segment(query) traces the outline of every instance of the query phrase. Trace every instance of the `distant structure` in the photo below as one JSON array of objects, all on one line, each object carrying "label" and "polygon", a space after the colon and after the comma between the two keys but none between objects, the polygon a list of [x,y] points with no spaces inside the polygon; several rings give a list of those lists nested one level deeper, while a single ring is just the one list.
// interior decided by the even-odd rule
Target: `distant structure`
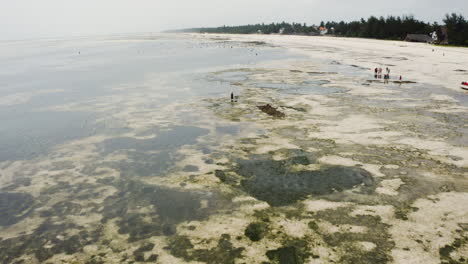
[{"label": "distant structure", "polygon": [[280,34],[284,34],[285,28],[283,27],[284,28],[280,28],[278,33]]},{"label": "distant structure", "polygon": [[257,33],[258,34],[263,34],[263,31],[262,30],[258,30]]},{"label": "distant structure", "polygon": [[412,42],[417,42],[432,43],[434,42],[433,38],[428,35],[422,34],[408,34],[405,39],[405,41]]},{"label": "distant structure", "polygon": [[436,31],[435,30],[432,34],[431,32],[431,35],[433,42],[438,42],[438,36]]},{"label": "distant structure", "polygon": [[320,35],[326,35],[328,33],[328,29],[325,27],[319,27],[318,29],[320,33]]}]

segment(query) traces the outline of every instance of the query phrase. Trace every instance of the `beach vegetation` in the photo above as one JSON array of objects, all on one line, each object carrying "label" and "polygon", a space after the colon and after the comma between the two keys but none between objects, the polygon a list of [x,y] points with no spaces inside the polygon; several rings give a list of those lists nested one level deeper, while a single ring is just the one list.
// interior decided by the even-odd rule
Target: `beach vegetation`
[{"label": "beach vegetation", "polygon": [[362,18],[359,20],[347,22],[343,21],[329,21],[327,22],[321,21],[319,25],[308,25],[305,23],[289,23],[285,22],[266,24],[253,24],[237,26],[227,26],[207,28],[196,28],[180,30],[182,32],[215,33],[242,34],[257,34],[255,33],[270,34],[303,35],[313,35],[324,34],[336,36],[350,37],[371,38],[389,40],[404,40],[408,34],[420,34],[429,36],[435,31],[437,35],[437,39],[433,43],[440,44],[446,44],[460,46],[468,46],[468,21],[460,14],[447,14],[443,20],[444,24],[440,25],[436,22],[431,23],[422,21],[417,19],[412,15],[404,16],[394,16],[382,17],[371,16],[366,19]]}]

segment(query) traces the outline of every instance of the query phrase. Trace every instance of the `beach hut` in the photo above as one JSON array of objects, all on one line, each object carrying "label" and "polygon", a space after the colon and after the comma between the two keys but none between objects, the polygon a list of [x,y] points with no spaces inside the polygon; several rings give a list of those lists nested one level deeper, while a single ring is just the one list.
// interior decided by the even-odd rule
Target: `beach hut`
[{"label": "beach hut", "polygon": [[408,34],[405,39],[405,41],[412,42],[417,42],[432,43],[434,42],[433,38],[428,35],[422,34]]},{"label": "beach hut", "polygon": [[319,27],[320,36],[321,35],[326,35],[328,33],[328,29],[325,27]]}]

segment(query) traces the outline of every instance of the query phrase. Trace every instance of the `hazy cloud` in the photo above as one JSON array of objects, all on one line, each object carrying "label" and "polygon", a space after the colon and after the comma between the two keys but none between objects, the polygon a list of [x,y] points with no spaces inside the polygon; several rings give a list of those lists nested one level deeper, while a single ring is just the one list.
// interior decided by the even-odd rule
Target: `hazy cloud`
[{"label": "hazy cloud", "polygon": [[11,39],[62,36],[75,36],[95,34],[125,33],[136,32],[156,32],[167,29],[204,26],[212,26],[241,24],[265,22],[305,22],[309,24],[318,23],[322,20],[351,20],[372,15],[381,16],[414,14],[417,18],[427,21],[441,21],[445,13],[453,12],[468,14],[468,0],[403,0],[381,1],[357,0],[327,0],[323,1],[313,0],[237,0],[230,1],[214,0],[132,0],[4,0],[0,0],[0,39]]}]

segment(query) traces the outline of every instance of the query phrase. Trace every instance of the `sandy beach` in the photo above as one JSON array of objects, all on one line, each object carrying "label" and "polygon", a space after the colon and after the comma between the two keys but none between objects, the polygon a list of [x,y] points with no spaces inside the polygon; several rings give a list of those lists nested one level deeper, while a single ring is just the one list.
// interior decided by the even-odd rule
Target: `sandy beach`
[{"label": "sandy beach", "polygon": [[398,76],[402,75],[404,80],[416,80],[420,82],[441,85],[449,89],[459,90],[461,81],[467,81],[468,77],[468,48],[463,48],[438,46],[422,43],[418,43],[398,41],[388,41],[368,39],[333,37],[286,36],[280,35],[223,35],[221,34],[217,36],[242,41],[262,41],[297,51],[316,58],[322,57],[339,61],[348,64],[362,67],[372,69],[376,67],[391,67],[393,76]]},{"label": "sandy beach", "polygon": [[[107,73],[111,81],[102,81],[100,73],[89,97],[73,91],[70,101],[52,101],[54,93],[67,95],[67,86],[62,84],[42,90],[8,94],[0,98],[0,105],[10,112],[29,103],[34,106],[31,113],[52,115],[69,121],[69,115],[77,113],[74,131],[84,131],[69,139],[59,134],[60,141],[25,157],[21,152],[0,162],[0,209],[6,217],[0,220],[0,262],[9,263],[276,263],[313,264],[336,263],[393,263],[412,264],[467,263],[468,249],[468,94],[458,86],[468,78],[468,49],[440,47],[414,43],[341,38],[265,35],[169,34],[102,41],[86,40],[80,55],[55,57],[47,65],[56,76],[56,69],[70,68],[74,74],[90,68],[87,78],[95,77],[92,73],[123,66]],[[372,76],[374,67],[391,68],[391,78],[388,84]],[[262,110],[267,104],[282,114],[272,116]],[[52,98],[49,104],[36,103],[37,97],[45,96]],[[132,78],[115,81],[123,72],[136,74]],[[407,83],[397,83],[400,74]],[[92,84],[85,82],[78,90]]]}]

